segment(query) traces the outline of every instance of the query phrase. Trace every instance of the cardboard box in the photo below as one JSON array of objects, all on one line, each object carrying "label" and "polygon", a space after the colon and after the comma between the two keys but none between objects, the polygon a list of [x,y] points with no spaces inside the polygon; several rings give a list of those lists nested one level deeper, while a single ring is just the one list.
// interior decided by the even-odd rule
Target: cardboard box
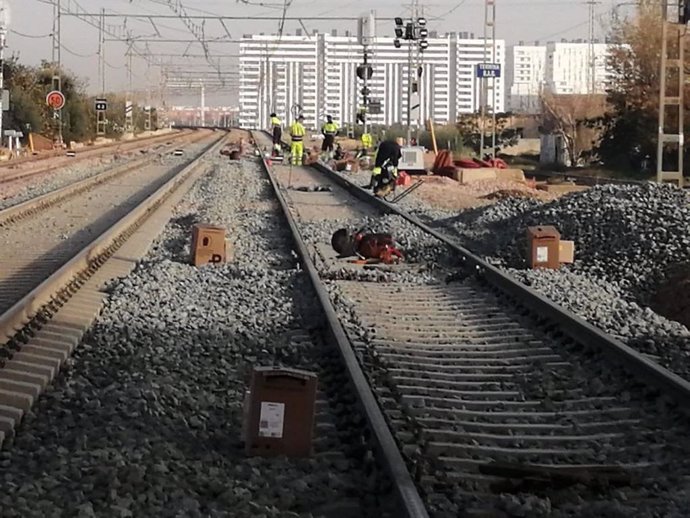
[{"label": "cardboard box", "polygon": [[559,255],[560,257],[560,234],[556,228],[552,226],[538,226],[527,228],[527,243],[528,263],[531,268],[543,268],[558,269],[560,265]]},{"label": "cardboard box", "polygon": [[305,457],[311,454],[316,399],[317,375],[310,372],[287,368],[257,367],[253,370],[245,417],[246,421],[243,427],[245,442],[245,450],[248,455],[271,456]]},{"label": "cardboard box", "polygon": [[559,263],[569,264],[574,262],[574,252],[575,248],[574,245],[574,241],[561,240],[559,243]]},{"label": "cardboard box", "polygon": [[192,262],[194,266],[198,266],[211,263],[224,263],[226,260],[226,232],[224,228],[210,225],[199,224],[193,226],[192,233]]}]

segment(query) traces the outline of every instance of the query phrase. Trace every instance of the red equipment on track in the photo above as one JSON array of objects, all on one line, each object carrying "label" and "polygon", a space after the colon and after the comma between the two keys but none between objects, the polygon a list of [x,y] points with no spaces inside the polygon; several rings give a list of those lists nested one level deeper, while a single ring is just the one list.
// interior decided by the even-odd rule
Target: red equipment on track
[{"label": "red equipment on track", "polygon": [[352,233],[345,229],[341,229],[332,235],[331,243],[335,251],[344,257],[357,256],[361,259],[354,262],[363,263],[380,262],[386,264],[393,264],[405,259],[402,253],[396,246],[392,235],[383,233],[374,233],[364,234],[362,230]]}]

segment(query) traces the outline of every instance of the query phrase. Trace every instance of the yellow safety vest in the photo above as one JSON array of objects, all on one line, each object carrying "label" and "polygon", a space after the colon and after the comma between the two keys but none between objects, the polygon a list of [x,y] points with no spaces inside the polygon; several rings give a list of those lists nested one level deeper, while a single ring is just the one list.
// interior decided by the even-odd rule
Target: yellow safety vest
[{"label": "yellow safety vest", "polygon": [[324,124],[323,129],[323,133],[326,135],[331,135],[335,136],[337,133],[339,128],[337,124],[333,122],[334,123],[328,123]]},{"label": "yellow safety vest", "polygon": [[365,134],[362,134],[361,139],[363,147],[367,149],[372,147],[373,145],[373,139],[371,135],[367,133],[363,133]]},{"label": "yellow safety vest", "polygon": [[304,126],[298,122],[294,122],[290,128],[290,132],[291,138],[293,142],[302,141],[306,133]]},{"label": "yellow safety vest", "polygon": [[272,126],[275,127],[280,127],[282,124],[280,119],[276,117],[272,117],[270,121]]}]

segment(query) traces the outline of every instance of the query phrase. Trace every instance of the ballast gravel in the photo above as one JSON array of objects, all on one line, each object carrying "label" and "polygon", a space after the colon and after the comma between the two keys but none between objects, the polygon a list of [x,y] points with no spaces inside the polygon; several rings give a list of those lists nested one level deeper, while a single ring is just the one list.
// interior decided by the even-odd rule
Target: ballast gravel
[{"label": "ballast gravel", "polygon": [[[349,396],[339,363],[320,338],[314,298],[293,254],[268,182],[254,162],[229,163],[219,157],[214,173],[193,188],[154,247],[132,274],[112,284],[106,308],[62,374],[31,411],[9,450],[0,453],[0,506],[3,517],[61,516],[80,517],[324,517],[395,516],[386,512],[388,488],[361,433],[362,421]],[[240,436],[245,388],[254,365],[283,365],[316,371],[320,376],[320,392],[331,392],[326,406],[318,411],[314,456],[302,460],[246,458]],[[234,240],[234,258],[228,264],[195,268],[188,264],[191,225],[196,222],[224,225]]]},{"label": "ballast gravel", "polygon": [[[686,193],[670,185],[647,183],[638,185],[600,185],[583,192],[569,194],[548,203],[526,198],[506,198],[487,206],[456,212],[445,211],[431,206],[413,193],[398,203],[402,208],[438,230],[444,232],[459,243],[576,314],[639,351],[649,355],[679,375],[690,380],[690,333],[686,327],[654,312],[648,305],[656,290],[676,266],[690,263],[690,201]],[[575,264],[562,266],[558,271],[528,270],[525,263],[526,227],[551,224],[559,230],[563,239],[575,241]],[[359,185],[368,183],[367,172],[341,174]]]}]

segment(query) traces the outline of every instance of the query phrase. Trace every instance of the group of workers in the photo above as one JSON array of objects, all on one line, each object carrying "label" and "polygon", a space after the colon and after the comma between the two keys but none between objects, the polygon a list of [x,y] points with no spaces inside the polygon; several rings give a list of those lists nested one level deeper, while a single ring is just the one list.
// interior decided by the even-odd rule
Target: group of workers
[{"label": "group of workers", "polygon": [[[401,138],[394,141],[384,141],[378,146],[370,184],[363,187],[373,189],[375,195],[384,196],[394,190],[398,174],[397,167],[402,156],[401,149]],[[304,116],[300,114],[295,122],[290,126],[289,131],[291,142],[290,152],[292,165],[302,165],[304,154],[304,142],[306,131],[304,124]],[[322,127],[323,141],[321,151],[326,154],[328,158],[342,159],[344,155],[339,143],[336,148],[335,140],[339,130],[338,124],[334,122],[332,116],[328,115],[325,123]],[[279,155],[282,145],[282,122],[274,112],[270,117],[274,149]],[[373,147],[373,140],[371,134],[365,133],[361,137],[363,154]]]}]

